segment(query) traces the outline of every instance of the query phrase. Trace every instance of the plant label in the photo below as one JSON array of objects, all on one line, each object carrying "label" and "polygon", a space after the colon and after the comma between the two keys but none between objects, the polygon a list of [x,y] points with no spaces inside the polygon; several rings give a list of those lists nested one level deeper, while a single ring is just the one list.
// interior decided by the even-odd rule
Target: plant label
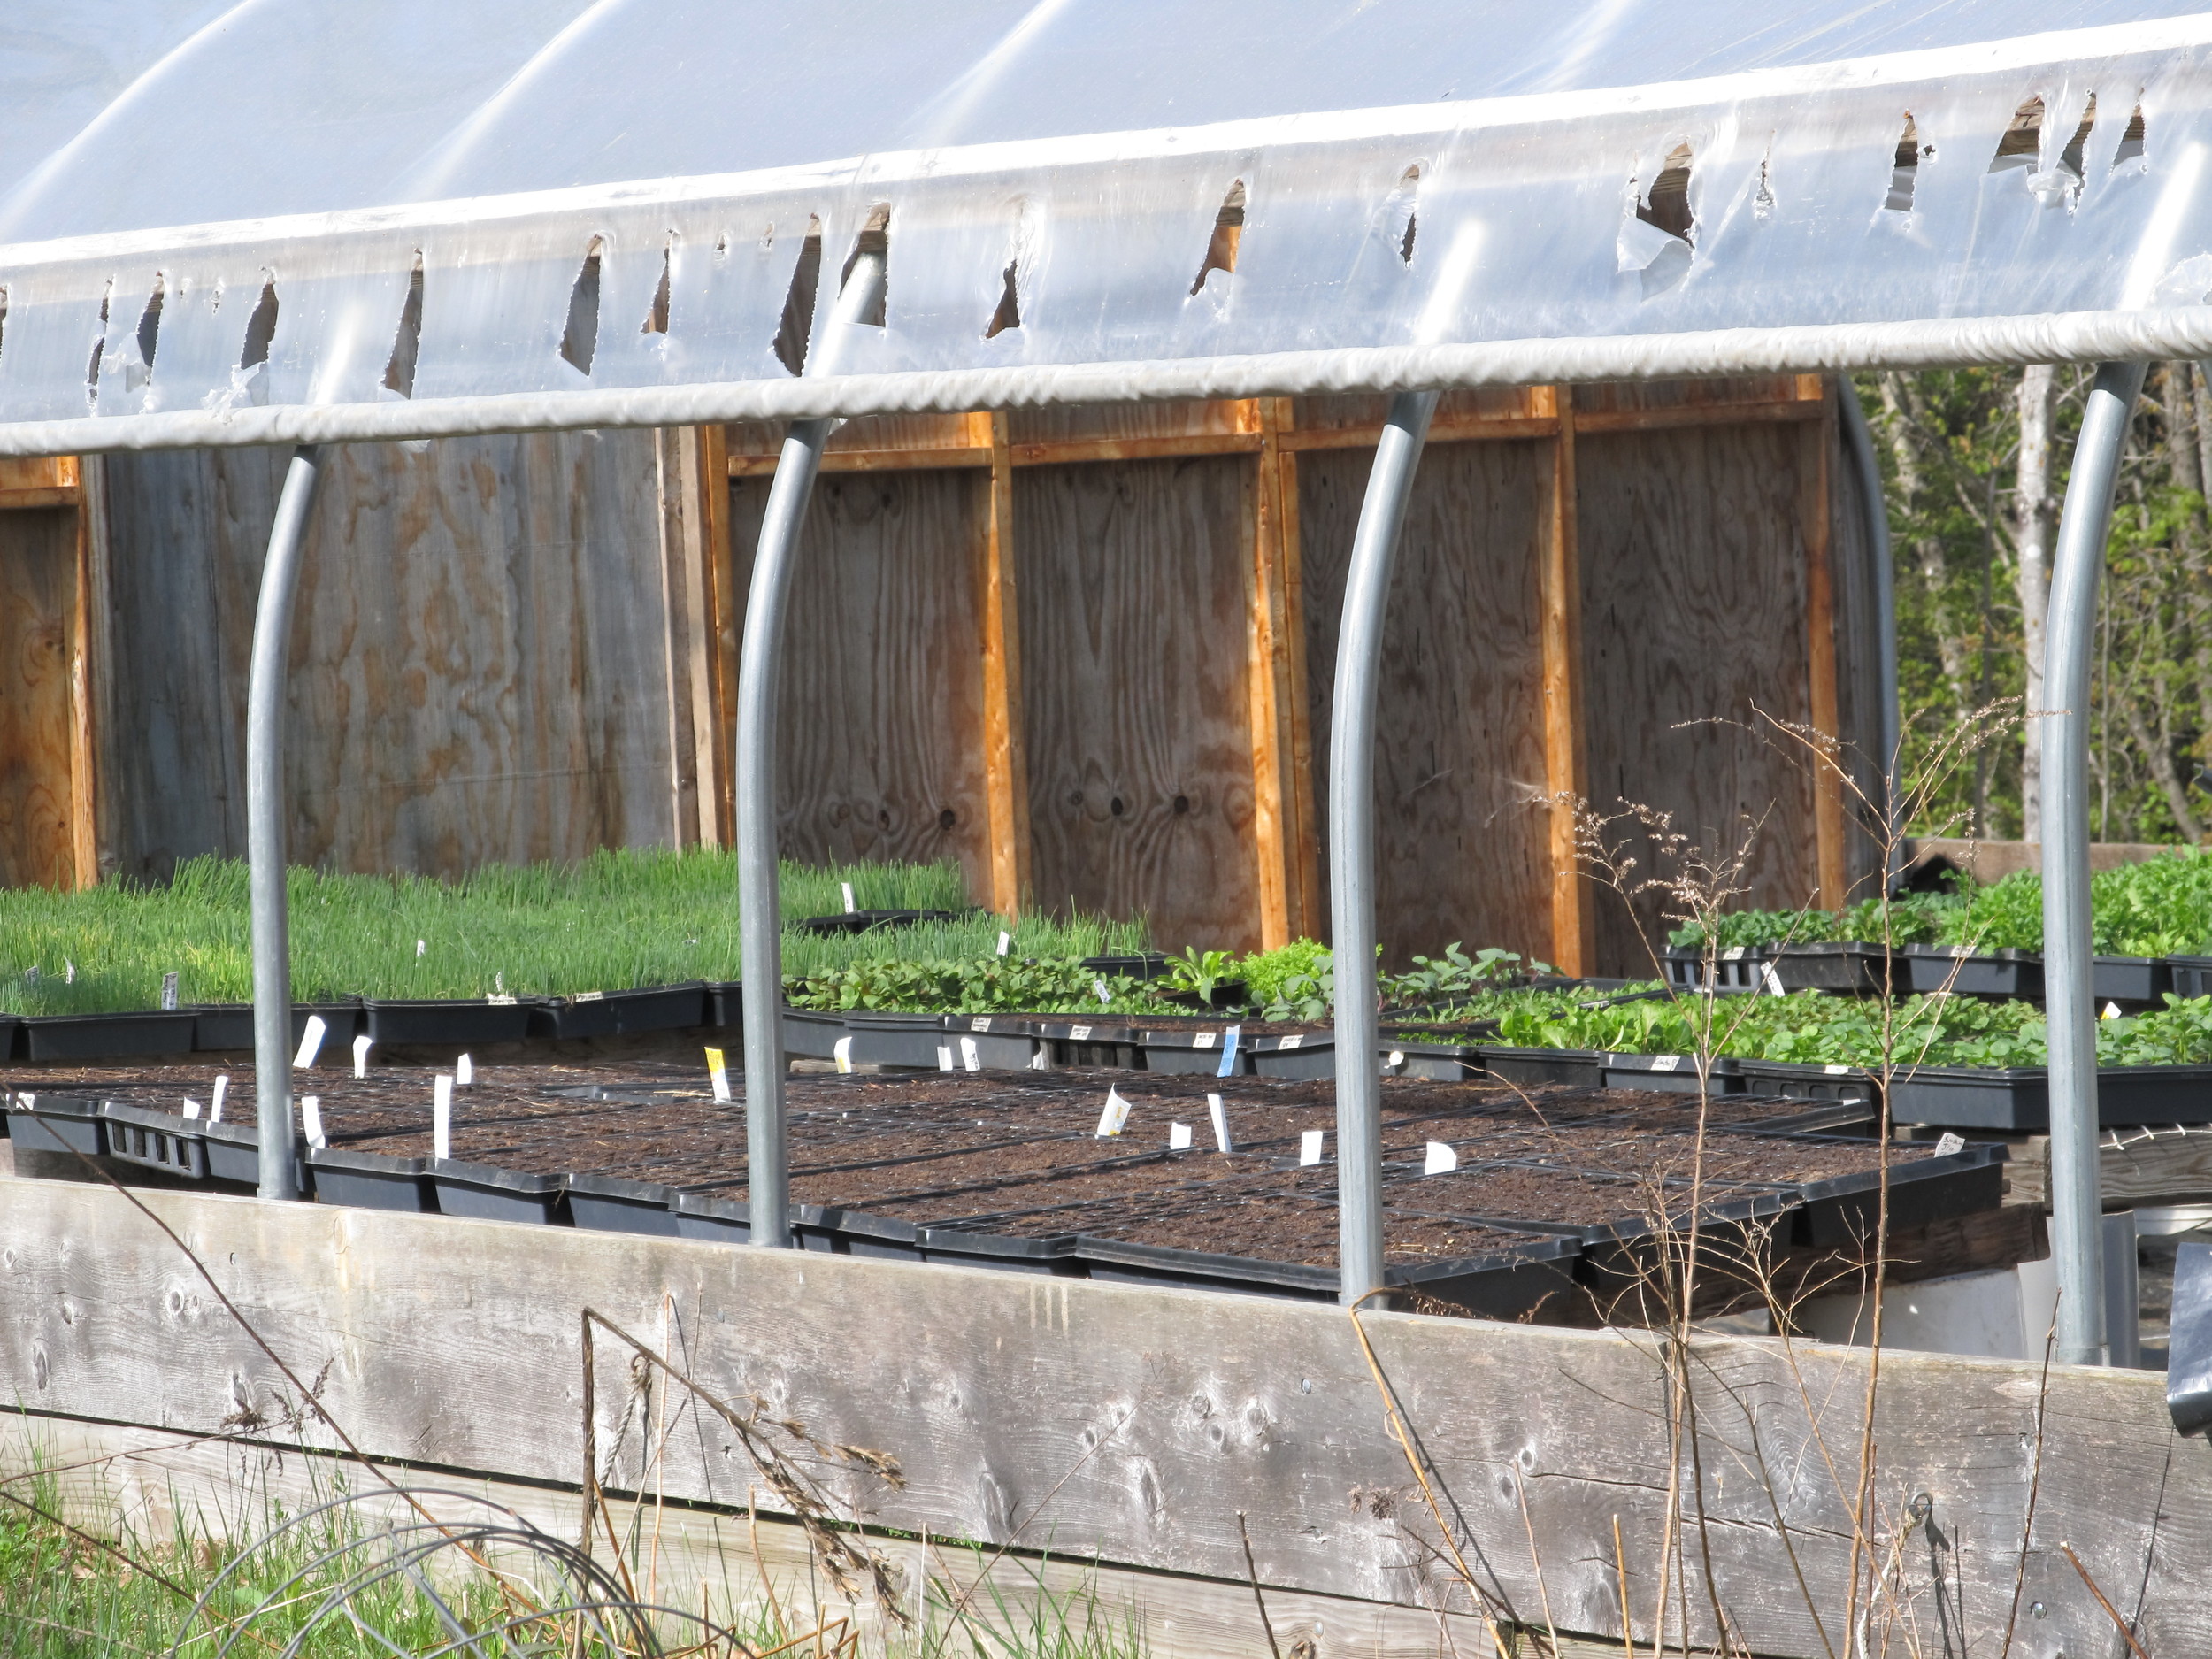
[{"label": "plant label", "polygon": [[1171,1122],[1169,1146],[1170,1150],[1189,1149],[1193,1144],[1193,1130],[1190,1125],[1179,1122]]},{"label": "plant label", "polygon": [[1844,1075],[1848,1073],[1850,1068],[1844,1064],[1830,1063],[1824,1065],[1824,1072],[1828,1075]]},{"label": "plant label", "polygon": [[979,1050],[973,1038],[970,1036],[964,1036],[958,1041],[963,1066],[968,1072],[980,1071]]},{"label": "plant label", "polygon": [[1302,1131],[1300,1140],[1300,1166],[1317,1165],[1321,1161],[1326,1132],[1319,1129]]},{"label": "plant label", "polygon": [[357,1079],[365,1078],[367,1056],[374,1041],[365,1033],[354,1037],[352,1047],[354,1077]]},{"label": "plant label", "polygon": [[1458,1167],[1457,1155],[1452,1147],[1441,1141],[1431,1141],[1426,1143],[1423,1172],[1425,1176],[1451,1171]]},{"label": "plant label", "polygon": [[987,1033],[992,1028],[992,1020],[990,1017],[977,1017],[971,1019],[971,1031],[978,1033]]},{"label": "plant label", "polygon": [[1773,963],[1770,961],[1761,963],[1761,975],[1763,987],[1768,994],[1778,996],[1786,995],[1786,989]]},{"label": "plant label", "polygon": [[1087,1041],[1092,1033],[1092,1027],[1086,1025],[1075,1025],[1070,1029],[1070,1040],[1078,1042]]},{"label": "plant label", "polygon": [[1029,1069],[1041,1071],[1050,1070],[1049,1055],[1047,1049],[1040,1048],[1033,1055]]},{"label": "plant label", "polygon": [[319,1096],[308,1095],[301,1098],[300,1102],[303,1131],[309,1147],[315,1149],[326,1149],[327,1145],[319,1110]]},{"label": "plant label", "polygon": [[1194,1049],[1209,1049],[1214,1046],[1216,1033],[1206,1032],[1199,1032],[1193,1035],[1193,1046]]},{"label": "plant label", "polygon": [[416,957],[419,961],[426,955],[426,941],[419,937],[416,942]]},{"label": "plant label", "polygon": [[1722,951],[1720,960],[1732,962],[1742,960],[1747,948],[1740,945],[1728,948]]},{"label": "plant label", "polygon": [[837,1071],[841,1073],[849,1074],[852,1072],[851,1049],[852,1039],[849,1035],[837,1040],[833,1045],[833,1054]]},{"label": "plant label", "polygon": [[164,973],[162,982],[160,1008],[165,1011],[174,1011],[179,1006],[179,972],[173,971]]},{"label": "plant label", "polygon": [[1402,1068],[1405,1063],[1405,1056],[1402,1051],[1394,1050],[1387,1055],[1385,1063],[1385,1070],[1394,1071]]},{"label": "plant label", "polygon": [[187,1096],[183,1102],[183,1118],[188,1120],[196,1120],[200,1118],[202,1108],[200,1102]]},{"label": "plant label", "polygon": [[1010,933],[1002,929],[999,933],[995,954],[1001,957],[1006,956],[1010,951],[1011,941]]},{"label": "plant label", "polygon": [[1660,1055],[1650,1057],[1649,1071],[1672,1072],[1680,1070],[1682,1056],[1676,1055]]},{"label": "plant label", "polygon": [[227,1074],[219,1074],[213,1080],[211,1087],[211,1098],[209,1122],[213,1123],[221,1122],[228,1080]]},{"label": "plant label", "polygon": [[2108,1001],[2102,1010],[2101,1018],[2108,1020],[2117,1019],[2123,1017],[2122,1012],[2116,1002]]},{"label": "plant label", "polygon": [[1223,1034],[1222,1056],[1217,1071],[1217,1077],[1227,1077],[1236,1074],[1240,1041],[1241,1024],[1227,1028]]},{"label": "plant label", "polygon": [[458,1056],[456,1064],[455,1080],[457,1087],[471,1087],[473,1081],[472,1056],[469,1054],[464,1053]]},{"label": "plant label", "polygon": [[1938,1156],[1955,1156],[1963,1150],[1967,1143],[1962,1136],[1954,1132],[1947,1132],[1937,1141],[1933,1154]]},{"label": "plant label", "polygon": [[1209,1094],[1207,1098],[1210,1122],[1218,1152],[1227,1154],[1233,1151],[1223,1097],[1219,1094]]},{"label": "plant label", "polygon": [[1110,1004],[1110,995],[1105,981],[1102,977],[1094,979],[1093,991],[1102,1008]]},{"label": "plant label", "polygon": [[952,1049],[949,1045],[940,1044],[936,1049],[938,1060],[938,1069],[941,1071],[950,1071],[954,1070]]},{"label": "plant label", "polygon": [[308,1069],[315,1064],[327,1026],[320,1015],[310,1015],[304,1024],[303,1036],[293,1062],[294,1069]]},{"label": "plant label", "polygon": [[1302,1046],[1303,1037],[1301,1033],[1285,1036],[1279,1041],[1279,1050],[1286,1051],[1296,1049]]},{"label": "plant label", "polygon": [[857,910],[853,886],[849,882],[841,883],[844,909],[847,914],[856,913]]},{"label": "plant label", "polygon": [[710,1073],[713,1098],[716,1102],[727,1103],[733,1099],[724,1051],[716,1048],[706,1048],[704,1053]]},{"label": "plant label", "polygon": [[1128,1121],[1131,1105],[1118,1094],[1117,1088],[1110,1087],[1110,1091],[1094,1133],[1094,1138],[1107,1138],[1119,1135]]}]

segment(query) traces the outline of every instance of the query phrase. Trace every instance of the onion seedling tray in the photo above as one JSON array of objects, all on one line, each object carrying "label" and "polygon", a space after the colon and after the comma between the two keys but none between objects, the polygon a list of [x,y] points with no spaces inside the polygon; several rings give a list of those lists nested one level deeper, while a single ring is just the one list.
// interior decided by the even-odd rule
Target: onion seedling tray
[{"label": "onion seedling tray", "polygon": [[973,909],[964,912],[937,909],[910,910],[858,910],[801,919],[790,925],[800,931],[820,935],[856,934],[881,928],[916,926],[927,923],[960,921],[964,916],[978,914]]},{"label": "onion seedling tray", "polygon": [[536,998],[502,1000],[365,1000],[367,1034],[378,1043],[470,1047],[524,1041],[531,1033],[534,1007],[542,1007]]},{"label": "onion seedling tray", "polygon": [[706,981],[703,987],[704,1001],[703,1018],[705,1025],[727,1030],[741,1028],[743,1022],[742,987],[740,981]]},{"label": "onion seedling tray", "polygon": [[22,1017],[21,1039],[26,1058],[35,1064],[97,1062],[191,1052],[194,1043],[195,1014],[188,1010]]},{"label": "onion seedling tray", "polygon": [[666,987],[583,994],[551,1001],[552,1036],[564,1041],[696,1028],[706,1022],[707,988],[703,981],[690,981]]},{"label": "onion seedling tray", "polygon": [[1079,965],[1084,970],[1098,976],[1129,978],[1146,981],[1167,976],[1171,961],[1164,953],[1147,952],[1124,955],[1105,955],[1082,959]]},{"label": "onion seedling tray", "polygon": [[[190,1010],[195,1019],[192,1048],[196,1052],[250,1051],[256,1043],[251,1003],[204,1005]],[[296,1004],[291,1011],[290,1041],[295,1050],[303,1036],[306,1021],[311,1016],[322,1017],[326,1025],[325,1048],[333,1053],[343,1053],[358,1030],[363,1010],[357,1000],[334,1003]]]}]

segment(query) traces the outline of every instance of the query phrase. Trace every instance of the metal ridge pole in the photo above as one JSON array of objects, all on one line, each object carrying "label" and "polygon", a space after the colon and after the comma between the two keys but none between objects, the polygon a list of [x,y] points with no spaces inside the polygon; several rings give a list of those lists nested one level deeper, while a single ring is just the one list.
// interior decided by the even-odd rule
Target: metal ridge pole
[{"label": "metal ridge pole", "polygon": [[2087,718],[2098,594],[2122,450],[2147,368],[2137,361],[2099,367],[2076,446],[2056,541],[2046,635],[2046,692],[2040,738],[2044,786],[2043,845],[2044,956],[2048,1062],[2052,1240],[2058,1288],[2056,1356],[2062,1363],[2102,1364],[2105,1356],[2095,1012],[2093,997],[2087,766]]},{"label": "metal ridge pole", "polygon": [[1885,884],[1893,883],[1902,868],[1904,850],[1898,776],[1901,738],[1893,555],[1880,471],[1869,423],[1848,374],[1837,376],[1840,409],[1858,479],[1874,580],[1879,695],[1879,732],[1886,854]]},{"label": "metal ridge pole", "polygon": [[289,1071],[292,1056],[283,752],[288,653],[300,562],[322,468],[318,447],[303,444],[293,455],[282,485],[264,567],[251,645],[247,741],[248,831],[259,1195],[265,1199],[296,1200],[300,1194]]},{"label": "metal ridge pole", "polygon": [[1329,813],[1337,1102],[1337,1174],[1340,1205],[1340,1299],[1349,1306],[1384,1284],[1385,1262],[1381,1196],[1375,909],[1372,891],[1375,820],[1373,752],[1379,677],[1386,605],[1406,505],[1439,394],[1402,391],[1391,399],[1355,535],[1343,599],[1332,713]]},{"label": "metal ridge pole", "polygon": [[[790,1248],[788,1158],[786,1135],[776,789],[777,697],[783,625],[800,531],[832,420],[821,419],[795,422],[779,455],[753,564],[742,636],[735,724],[735,825],[740,877],[748,1190],[751,1243],[770,1248]],[[833,374],[846,338],[882,295],[886,264],[880,252],[863,251],[848,274],[824,334],[806,365],[809,374]]]}]

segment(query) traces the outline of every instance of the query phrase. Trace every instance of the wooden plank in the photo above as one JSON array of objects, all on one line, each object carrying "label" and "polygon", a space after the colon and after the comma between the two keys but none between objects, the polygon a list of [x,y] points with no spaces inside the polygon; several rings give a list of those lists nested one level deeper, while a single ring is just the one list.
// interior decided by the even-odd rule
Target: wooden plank
[{"label": "wooden plank", "polygon": [[98,633],[94,603],[94,544],[91,504],[85,501],[81,488],[73,511],[73,586],[69,646],[70,803],[72,880],[80,890],[97,885],[100,876],[96,790],[94,672],[93,642]]},{"label": "wooden plank", "polygon": [[1798,478],[1800,488],[1798,521],[1805,565],[1807,664],[1809,723],[1817,740],[1834,745],[1827,756],[1811,764],[1815,810],[1815,845],[1820,906],[1837,910],[1847,902],[1843,766],[1848,764],[1839,720],[1834,585],[1831,555],[1832,508],[1829,495],[1830,460],[1837,442],[1832,401],[1807,404],[1822,411],[1824,419],[1806,423],[1799,428]]},{"label": "wooden plank", "polygon": [[[1640,1639],[1651,1640],[1676,1488],[1693,1517],[1673,1570],[1690,1582],[1663,1604],[1706,1645],[1717,1602],[1742,1650],[1796,1659],[1840,1651],[1860,1453],[1869,1355],[1812,1343],[1696,1336],[1680,1371],[1647,1338],[1391,1314],[1350,1318],[1318,1304],[170,1192],[142,1192],[263,1339],[371,1455],[572,1487],[581,1459],[580,1310],[589,1306],[657,1348],[665,1340],[705,1387],[800,1422],[824,1442],[871,1447],[899,1459],[906,1485],[834,1475],[836,1499],[870,1525],[940,1538],[1029,1544],[1041,1529],[1056,1553],[1232,1582],[1244,1576],[1243,1516],[1263,1585],[1300,1594],[1466,1608],[1470,1588],[1438,1563],[1439,1536],[1384,1413],[1363,1333],[1481,1587],[1523,1623],[1620,1640],[1617,1525]],[[1871,1522],[1890,1573],[1862,1639],[1867,1652],[1995,1652],[2017,1593],[2032,1654],[2111,1652],[2113,1630],[2055,1546],[2066,1539],[2157,1654],[2201,1653],[2212,1641],[2212,1458],[2172,1436],[2158,1375],[1888,1351],[1872,1401]],[[19,1179],[0,1208],[0,1389],[29,1410],[194,1434],[234,1432],[243,1405],[269,1440],[329,1448],[332,1438],[172,1242],[110,1188]],[[741,1504],[750,1474],[719,1432],[672,1435],[656,1484],[672,1500]],[[637,1401],[627,1353],[601,1346],[596,1400],[598,1443],[619,1458]]]},{"label": "wooden plank", "polygon": [[0,489],[0,511],[74,506],[79,502],[80,491],[73,486]]},{"label": "wooden plank", "polygon": [[1818,411],[1793,400],[1786,403],[1691,404],[1632,409],[1576,411],[1577,427],[1586,434],[1669,430],[1686,428],[1799,423],[1818,420]]},{"label": "wooden plank", "polygon": [[1564,973],[1578,976],[1594,972],[1594,894],[1578,858],[1576,811],[1588,794],[1587,760],[1581,695],[1580,553],[1576,522],[1575,426],[1570,390],[1548,388],[1559,429],[1550,447],[1547,478],[1546,526],[1540,557],[1540,599],[1542,612],[1543,704],[1547,786],[1550,795],[1548,837],[1551,873],[1551,942],[1548,959]]},{"label": "wooden plank", "polygon": [[1012,445],[1012,462],[1018,466],[1049,466],[1206,456],[1256,454],[1263,447],[1257,433],[1232,432],[1055,442],[1034,442]]},{"label": "wooden plank", "polygon": [[1025,448],[1050,452],[1063,446],[1214,438],[1256,435],[1248,407],[1240,400],[1222,400],[1046,406],[1010,411],[1010,439],[1018,460]]},{"label": "wooden plank", "polygon": [[712,734],[718,845],[734,846],[734,751],[736,698],[745,595],[733,540],[732,485],[727,481],[726,426],[703,428],[702,488],[706,498],[702,522],[706,528],[701,553],[707,561],[706,605],[710,677],[713,703]]},{"label": "wooden plank", "polygon": [[1148,917],[1161,947],[1251,950],[1260,944],[1247,666],[1248,534],[1253,468],[1233,457],[1017,470],[1013,490],[1025,553],[1020,595],[1035,895],[1040,904]]},{"label": "wooden plank", "polygon": [[[1456,420],[1432,422],[1428,442],[1440,444],[1469,442],[1514,441],[1552,437],[1559,428],[1556,418],[1548,415],[1482,417],[1463,417]],[[1313,431],[1295,431],[1285,434],[1284,447],[1294,451],[1343,449],[1371,449],[1379,440],[1380,423],[1370,427],[1340,426]]]},{"label": "wooden plank", "polygon": [[81,473],[88,571],[88,624],[85,631],[85,650],[88,666],[85,720],[89,744],[85,757],[87,774],[92,780],[93,865],[99,875],[106,875],[119,867],[115,849],[113,787],[106,769],[115,737],[114,606],[111,577],[112,556],[109,527],[105,456],[83,457]]},{"label": "wooden plank", "polygon": [[[1553,947],[1549,789],[1547,765],[1540,572],[1549,532],[1548,444],[1448,445],[1425,452],[1409,500],[1386,618],[1379,699],[1377,893],[1379,936],[1393,965],[1459,941],[1471,949],[1495,945],[1548,960]],[[1346,565],[1372,459],[1368,453],[1308,452],[1300,465],[1314,791],[1326,802],[1331,705]],[[1325,839],[1325,809],[1316,810],[1317,839]]]},{"label": "wooden plank", "polygon": [[[779,703],[778,801],[784,856],[814,862],[956,860],[974,895],[991,892],[989,815],[985,769],[983,595],[976,590],[989,527],[990,474],[945,471],[831,475],[817,482],[803,520],[790,595]],[[732,532],[740,587],[747,586],[771,483],[755,478],[733,485]]]},{"label": "wooden plank", "polygon": [[667,629],[663,696],[668,724],[672,806],[675,838],[679,845],[715,844],[712,827],[703,830],[702,817],[712,818],[711,797],[702,789],[703,775],[710,784],[711,772],[702,768],[713,746],[699,731],[703,715],[710,722],[710,688],[708,683],[700,519],[703,499],[696,475],[698,441],[695,429],[660,429],[653,433],[660,509],[660,599]]},{"label": "wooden plank", "polygon": [[[1801,749],[1778,741],[1768,718],[1801,724],[1809,718],[1804,561],[1795,525],[1800,509],[1800,432],[1775,425],[1590,436],[1577,409],[1578,528],[1581,549],[1586,724],[1592,806],[1616,814],[1631,803],[1670,815],[1672,833],[1686,836],[1720,868],[1748,841],[1732,905],[1796,909],[1818,899],[1812,788]],[[1630,904],[1606,892],[1596,903],[1597,972],[1650,977],[1680,903],[1648,890]],[[1651,839],[1620,823],[1621,850],[1640,860],[1629,885],[1680,873],[1655,863]]]},{"label": "wooden plank", "polygon": [[[2103,1207],[2111,1211],[2140,1204],[2212,1202],[2212,1129],[2201,1125],[2119,1126],[2103,1131],[2099,1142],[2100,1187]],[[2006,1202],[2048,1208],[2048,1136],[2039,1134],[1977,1137],[2003,1141],[2010,1147],[2010,1157],[2005,1167]]]},{"label": "wooden plank", "polygon": [[[988,467],[993,463],[989,446],[958,447],[927,447],[896,449],[827,450],[822,457],[818,472],[827,473]],[[726,462],[728,475],[733,479],[772,477],[780,457],[776,455],[731,455]]]},{"label": "wooden plank", "polygon": [[1291,642],[1303,629],[1292,596],[1298,557],[1294,526],[1295,462],[1279,445],[1282,399],[1255,400],[1251,409],[1263,437],[1255,477],[1248,592],[1247,677],[1252,748],[1255,841],[1262,949],[1277,949],[1313,928],[1304,907],[1308,884],[1300,868],[1311,846],[1310,826],[1302,820],[1294,713],[1302,710],[1307,695],[1302,676],[1294,678]]},{"label": "wooden plank", "polygon": [[0,886],[73,887],[79,879],[77,757],[81,700],[77,685],[81,621],[79,515],[73,507],[27,511],[0,518]]},{"label": "wooden plank", "polygon": [[81,461],[77,456],[64,456],[0,458],[0,511],[76,506],[81,497]]},{"label": "wooden plank", "polygon": [[982,603],[982,722],[989,855],[988,903],[1001,916],[1017,917],[1030,900],[1031,845],[1028,769],[1024,726],[1018,569],[1018,542],[1014,522],[1014,490],[1009,420],[1002,411],[972,418],[989,437],[993,457],[986,534],[981,540],[982,567],[977,581]]}]

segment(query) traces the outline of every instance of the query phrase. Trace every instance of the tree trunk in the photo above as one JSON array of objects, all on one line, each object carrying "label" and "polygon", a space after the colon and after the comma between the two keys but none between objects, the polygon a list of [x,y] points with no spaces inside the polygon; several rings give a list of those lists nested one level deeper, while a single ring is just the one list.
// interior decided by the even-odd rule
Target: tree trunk
[{"label": "tree trunk", "polygon": [[[1880,382],[1885,415],[1882,428],[1892,449],[1901,503],[1909,521],[1917,523],[1924,503],[1924,475],[1916,436],[1927,427],[1924,411],[1913,406],[1906,376],[1893,371],[1882,375]],[[1944,625],[1943,603],[1947,575],[1940,537],[1921,534],[1911,538],[1913,564],[1928,597],[1939,662],[1953,695],[1955,712],[1962,718],[1971,706],[1970,641],[1953,634]]]},{"label": "tree trunk", "polygon": [[2051,550],[2059,506],[2052,493],[2050,479],[2051,426],[2055,403],[2055,373],[2052,365],[2036,365],[2024,369],[2018,396],[2020,434],[2016,496],[2016,580],[2023,619],[2025,687],[2022,783],[2023,840],[2040,841],[2040,721],[2034,718],[2043,711],[2045,639]]}]

